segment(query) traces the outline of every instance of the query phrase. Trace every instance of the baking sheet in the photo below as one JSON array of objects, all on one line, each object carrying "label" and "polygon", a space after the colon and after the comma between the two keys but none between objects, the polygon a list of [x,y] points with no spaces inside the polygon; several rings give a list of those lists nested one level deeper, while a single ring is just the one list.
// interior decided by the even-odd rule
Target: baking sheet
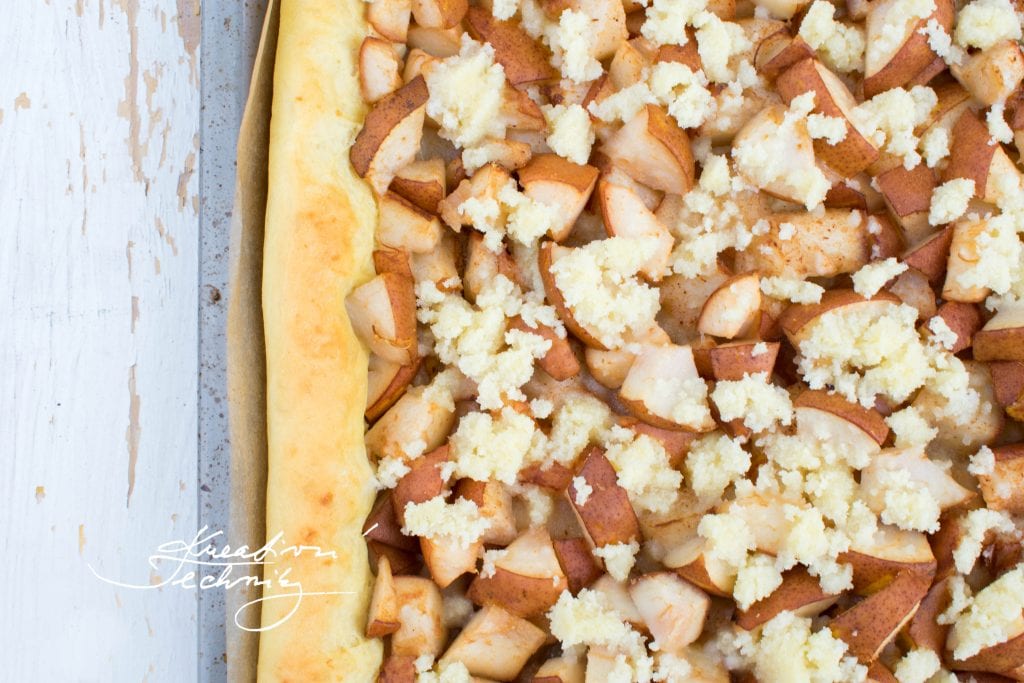
[{"label": "baking sheet", "polygon": [[[244,544],[254,548],[262,545],[265,537],[264,520],[267,452],[265,406],[265,365],[261,294],[263,231],[267,189],[267,163],[274,54],[277,50],[278,2],[270,0],[252,73],[251,86],[239,133],[234,208],[232,213],[229,270],[230,277],[227,328],[227,378],[230,431],[230,496],[229,543],[234,547]],[[257,587],[240,587],[226,595],[226,644],[227,680],[234,682],[255,681],[259,634],[235,627],[234,616],[239,607],[259,596]],[[244,612],[246,626],[252,628],[259,626],[259,609],[249,609]]]},{"label": "baking sheet", "polygon": [[[227,532],[229,521],[231,446],[228,429],[226,355],[229,261],[229,246],[235,196],[237,147],[239,129],[249,92],[250,79],[264,21],[267,0],[203,0],[202,11],[200,184],[199,343],[199,468],[198,505],[199,527]],[[227,677],[225,592],[218,590],[199,591],[197,679],[200,683],[222,683]]]}]

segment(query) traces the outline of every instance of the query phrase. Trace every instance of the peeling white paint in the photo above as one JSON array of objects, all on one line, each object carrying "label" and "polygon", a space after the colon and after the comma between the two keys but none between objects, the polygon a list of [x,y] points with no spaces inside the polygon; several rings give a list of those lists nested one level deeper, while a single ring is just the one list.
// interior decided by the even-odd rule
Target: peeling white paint
[{"label": "peeling white paint", "polygon": [[0,494],[6,506],[0,516],[0,542],[9,560],[0,571],[0,602],[18,619],[0,619],[0,640],[18,645],[4,655],[5,680],[185,680],[197,670],[197,595],[179,589],[127,590],[99,582],[87,567],[115,581],[148,585],[153,575],[170,575],[170,566],[152,570],[146,561],[158,545],[197,528],[198,166],[197,138],[200,120],[198,10],[195,0],[52,0],[6,2],[0,64],[6,65],[0,87],[0,395]]}]

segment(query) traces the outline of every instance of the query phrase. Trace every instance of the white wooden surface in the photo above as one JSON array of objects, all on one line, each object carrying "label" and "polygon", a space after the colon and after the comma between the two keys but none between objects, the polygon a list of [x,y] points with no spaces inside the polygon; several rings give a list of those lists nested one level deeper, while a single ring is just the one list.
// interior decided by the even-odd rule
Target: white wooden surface
[{"label": "white wooden surface", "polygon": [[162,569],[150,569],[146,560],[160,542],[189,536],[197,527],[197,471],[198,269],[199,25],[198,0],[6,0],[0,21],[0,314],[0,544],[4,557],[0,577],[4,681],[190,681],[197,673],[197,593],[177,588],[133,590],[102,583],[89,569],[122,583],[160,583]]}]

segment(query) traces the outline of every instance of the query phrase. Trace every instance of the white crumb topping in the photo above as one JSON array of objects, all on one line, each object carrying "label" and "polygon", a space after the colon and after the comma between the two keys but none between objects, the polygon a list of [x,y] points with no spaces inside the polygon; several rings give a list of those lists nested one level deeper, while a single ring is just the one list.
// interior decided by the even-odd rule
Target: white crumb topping
[{"label": "white crumb topping", "polygon": [[948,130],[940,126],[934,126],[922,137],[919,146],[926,165],[930,168],[935,168],[950,155],[950,142]]},{"label": "white crumb topping", "polygon": [[526,465],[543,460],[546,439],[529,416],[521,413],[510,407],[504,407],[496,418],[489,413],[471,412],[461,418],[456,430],[449,439],[455,466],[454,473],[460,478],[467,478],[479,481],[497,480],[507,484],[514,483],[520,470]]},{"label": "white crumb topping", "polygon": [[952,350],[955,346],[959,338],[956,332],[951,329],[944,319],[940,316],[936,315],[929,320],[928,327],[932,339],[945,349]]},{"label": "white crumb topping", "polygon": [[633,541],[629,543],[610,544],[600,547],[594,548],[593,554],[604,562],[605,568],[609,575],[618,582],[623,582],[627,580],[635,562],[639,547],[639,542]]},{"label": "white crumb topping", "polygon": [[975,184],[973,180],[965,178],[956,178],[947,181],[934,189],[932,194],[929,213],[929,225],[939,225],[952,222],[960,217],[967,211],[968,205],[975,192]]},{"label": "white crumb topping", "polygon": [[573,249],[565,256],[557,260],[550,269],[556,284],[575,319],[588,330],[592,330],[603,345],[609,348],[620,348],[624,342],[624,335],[649,329],[660,306],[658,290],[638,280],[636,276],[656,247],[655,239],[614,237],[592,242],[585,246]]},{"label": "white crumb topping", "polygon": [[886,423],[894,433],[894,440],[896,448],[906,448],[927,444],[938,435],[938,430],[930,425],[917,409],[911,405],[901,410],[893,413],[884,419]]},{"label": "white crumb topping", "polygon": [[925,683],[941,669],[941,662],[935,652],[926,648],[916,648],[907,652],[897,663],[893,672],[899,683]]},{"label": "white crumb topping", "polygon": [[[834,117],[813,113],[808,116],[807,125],[808,131],[812,138],[819,139],[824,139],[829,145],[837,145],[846,138],[848,130],[845,119],[838,117]],[[824,0],[818,0],[819,3]]]},{"label": "white crumb topping", "polygon": [[1005,102],[997,102],[991,106],[986,115],[986,122],[990,137],[990,146],[999,143],[1008,143],[1012,142],[1014,138],[1012,130],[1005,119]]},{"label": "white crumb topping", "polygon": [[745,426],[755,432],[764,431],[777,425],[788,426],[792,421],[793,409],[789,394],[784,388],[771,383],[767,372],[752,374],[745,374],[742,379],[734,381],[719,381],[710,395],[718,409],[721,419],[727,421],[742,419]]},{"label": "white crumb topping", "polygon": [[815,0],[807,10],[800,24],[799,35],[812,49],[816,50],[826,65],[835,70],[845,73],[853,71],[862,71],[865,47],[865,41],[863,30],[857,26],[845,24],[834,20],[835,6],[826,0]]},{"label": "white crumb topping", "polygon": [[451,503],[446,502],[442,494],[421,503],[407,502],[404,511],[405,524],[401,530],[403,534],[434,539],[449,538],[463,547],[467,547],[479,540],[490,527],[491,521],[481,515],[478,507],[473,501],[460,498]]},{"label": "white crumb topping", "polygon": [[975,476],[990,476],[994,473],[995,465],[995,457],[993,451],[987,445],[983,445],[978,451],[970,456],[968,468],[968,472]]},{"label": "white crumb topping", "polygon": [[721,433],[717,432],[703,436],[693,443],[686,457],[686,467],[691,487],[697,495],[705,499],[716,499],[723,495],[727,487],[737,479],[745,475],[751,464],[751,455],[742,448],[739,442]]},{"label": "white crumb topping", "polygon": [[[463,34],[459,54],[442,60],[425,75],[430,95],[426,107],[427,114],[441,125],[441,135],[461,148],[473,147],[488,138],[504,138],[506,127],[500,114],[505,79],[503,66],[494,62],[494,47],[474,41],[467,34]],[[472,92],[472,97],[467,97],[466,92]]]},{"label": "white crumb topping", "polygon": [[666,512],[675,501],[682,483],[682,474],[671,467],[668,454],[660,442],[647,435],[635,433],[631,430],[619,427],[612,427],[604,439],[605,455],[616,471],[618,484],[625,489],[634,507],[639,511]]},{"label": "white crumb topping", "polygon": [[962,534],[956,547],[953,552],[954,563],[959,573],[966,575],[970,573],[982,551],[985,538],[992,531],[999,533],[1012,533],[1015,529],[1013,522],[1005,512],[992,510],[985,508],[978,508],[967,513],[961,521]]},{"label": "white crumb topping", "polygon": [[387,456],[379,459],[377,463],[374,485],[377,490],[391,489],[395,487],[400,479],[411,470],[406,463],[404,458],[393,456]]},{"label": "white crumb topping", "polygon": [[1024,565],[1019,565],[1014,569],[1004,574],[974,596],[969,607],[956,619],[950,638],[954,658],[961,660],[973,656],[985,648],[1006,641],[1015,631],[1019,623],[1024,605]]},{"label": "white crumb topping", "polygon": [[817,284],[801,280],[779,276],[761,278],[761,291],[766,295],[773,298],[804,304],[820,302],[821,298],[824,293],[824,288]]},{"label": "white crumb topping", "polygon": [[572,480],[572,484],[575,491],[574,501],[577,506],[582,506],[586,504],[594,490],[587,481],[582,476],[575,476]]},{"label": "white crumb topping", "polygon": [[586,110],[579,104],[567,105],[545,105],[542,109],[550,131],[545,140],[552,151],[574,163],[582,165],[588,162],[595,137],[590,118]]},{"label": "white crumb topping", "polygon": [[871,262],[859,269],[853,276],[854,290],[863,297],[870,298],[874,296],[890,281],[907,270],[907,265],[899,261],[893,256],[884,260]]},{"label": "white crumb topping", "polygon": [[1017,15],[1013,4],[1008,0],[974,0],[961,9],[957,18],[955,36],[957,43],[964,47],[974,47],[984,50],[1005,40],[1019,40],[1022,36],[1020,20]]}]

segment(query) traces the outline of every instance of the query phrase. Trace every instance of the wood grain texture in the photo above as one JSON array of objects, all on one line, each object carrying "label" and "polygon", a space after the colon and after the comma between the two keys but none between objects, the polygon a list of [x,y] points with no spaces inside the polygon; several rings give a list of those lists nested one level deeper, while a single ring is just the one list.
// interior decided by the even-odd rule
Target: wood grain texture
[{"label": "wood grain texture", "polygon": [[0,536],[5,557],[0,592],[6,618],[0,620],[6,679],[28,681],[172,681],[193,679],[197,668],[196,592],[172,587],[136,591],[100,582],[89,569],[124,584],[157,584],[172,574],[167,564],[151,568],[146,560],[160,542],[192,536],[197,526],[197,361],[199,41],[198,0],[37,0],[5,3],[0,58],[6,73],[0,81],[0,492]]}]

